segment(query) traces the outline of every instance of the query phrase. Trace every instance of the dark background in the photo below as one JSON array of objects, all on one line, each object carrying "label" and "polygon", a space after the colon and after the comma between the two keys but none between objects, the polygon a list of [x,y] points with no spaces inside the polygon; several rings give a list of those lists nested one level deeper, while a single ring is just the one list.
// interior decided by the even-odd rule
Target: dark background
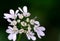
[{"label": "dark background", "polygon": [[[37,16],[38,17],[37,20],[39,20],[42,26],[43,25],[46,29],[45,34],[47,35],[44,37],[41,38],[43,39],[38,39],[38,37],[36,41],[60,41],[60,1],[58,0],[0,0],[0,41],[9,41],[7,38],[8,34],[5,32],[7,28],[8,24],[8,22],[2,17],[4,17],[3,14],[7,12],[8,14],[10,9],[14,9],[15,10],[19,8],[17,7],[21,7],[22,9],[23,6],[27,6],[30,13],[31,13],[31,17],[33,17]],[[23,34],[20,40],[21,41],[27,41],[29,40],[25,37],[27,36],[23,36]],[[32,41],[32,40],[31,39],[31,41]]]}]

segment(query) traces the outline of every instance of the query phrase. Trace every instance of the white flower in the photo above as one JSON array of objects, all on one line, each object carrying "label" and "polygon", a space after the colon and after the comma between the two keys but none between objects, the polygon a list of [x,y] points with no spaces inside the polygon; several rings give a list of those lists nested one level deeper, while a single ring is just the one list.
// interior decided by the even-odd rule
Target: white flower
[{"label": "white flower", "polygon": [[20,20],[18,18],[17,23],[20,23]]},{"label": "white flower", "polygon": [[31,25],[34,25],[35,20],[33,19],[31,19],[30,22]]},{"label": "white flower", "polygon": [[27,26],[27,23],[23,21],[22,20],[21,24],[23,27]]},{"label": "white flower", "polygon": [[[7,20],[10,24],[9,25],[11,25],[11,26],[8,26],[8,29],[6,31],[9,35],[8,37],[9,40],[13,40],[13,41],[16,41],[17,38],[17,34],[19,35],[19,34],[26,34],[27,37],[28,38],[28,40],[32,40],[35,41],[36,40],[35,33],[33,32],[33,29],[37,34],[38,37],[41,38],[41,36],[45,36],[45,33],[43,31],[45,31],[45,28],[43,26],[40,26],[40,24],[39,21],[36,21],[37,17],[34,18],[32,19],[29,18],[31,14],[28,12],[27,6],[24,6],[22,10],[20,7],[18,7],[19,10],[17,10],[14,12],[14,10],[13,9],[10,9],[9,14],[8,13],[4,13],[4,18],[7,19]],[[34,28],[31,27],[34,26]],[[12,28],[11,26],[13,26]],[[20,29],[18,29],[20,27]],[[20,10],[20,12],[19,11]],[[21,26],[21,27],[20,26]]]},{"label": "white flower", "polygon": [[34,21],[36,20],[32,19],[30,21],[31,26],[32,25],[40,26],[40,25],[39,21]]},{"label": "white flower", "polygon": [[24,15],[23,17],[23,14],[18,14],[19,19],[23,19]]},{"label": "white flower", "polygon": [[28,40],[32,39],[34,41],[36,40],[36,37],[34,36],[35,34],[31,31],[31,27],[28,23],[28,31],[26,31],[26,33]]},{"label": "white flower", "polygon": [[10,14],[6,13],[4,13],[5,18],[4,16],[4,18],[6,19],[13,18],[11,19],[16,19],[17,17],[17,13],[20,11],[18,10],[17,9],[15,13],[14,10],[10,9]]},{"label": "white flower", "polygon": [[45,28],[41,26],[42,27],[34,26],[34,30],[37,34],[40,39],[42,37],[40,36],[45,36],[45,35],[43,31],[45,31]]},{"label": "white flower", "polygon": [[20,29],[19,32],[20,34],[24,33],[24,29]]},{"label": "white flower", "polygon": [[28,31],[32,31],[30,30],[32,29],[29,23],[28,25]]},{"label": "white flower", "polygon": [[14,20],[13,20],[10,25],[16,25],[18,23]]},{"label": "white flower", "polygon": [[16,35],[18,34],[18,30],[16,26],[13,27],[13,28],[9,26],[8,25],[8,30],[7,28],[6,32],[9,33],[8,39],[11,40],[16,41]]},{"label": "white flower", "polygon": [[29,17],[30,15],[30,14],[27,10],[27,6],[25,6],[24,5],[23,10],[19,7],[18,9],[22,12],[25,17]]},{"label": "white flower", "polygon": [[40,25],[39,21],[34,21],[34,23],[36,26],[40,26]]},{"label": "white flower", "polygon": [[17,23],[17,21],[15,20],[12,21],[9,19],[6,20],[11,23],[8,25],[13,25],[14,27]]},{"label": "white flower", "polygon": [[36,40],[36,37],[35,37],[33,32],[29,31],[28,30],[26,34],[29,41],[31,39],[34,41]]},{"label": "white flower", "polygon": [[30,21],[28,17],[26,20],[26,22],[29,22]]}]

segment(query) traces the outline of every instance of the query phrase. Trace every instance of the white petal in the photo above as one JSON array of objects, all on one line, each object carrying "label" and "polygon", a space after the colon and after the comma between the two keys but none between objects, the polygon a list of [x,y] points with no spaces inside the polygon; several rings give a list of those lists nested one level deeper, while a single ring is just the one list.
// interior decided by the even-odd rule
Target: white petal
[{"label": "white petal", "polygon": [[4,12],[4,14],[5,18],[4,16],[5,19],[11,18],[13,17],[9,14],[5,14]]},{"label": "white petal", "polygon": [[6,20],[9,22],[11,22],[11,20],[9,19]]},{"label": "white petal", "polygon": [[12,15],[13,18],[11,19],[16,19],[17,18],[17,14]]},{"label": "white petal", "polygon": [[8,33],[13,33],[12,30],[13,30],[9,25],[8,28],[6,31]]},{"label": "white petal", "polygon": [[35,37],[33,32],[29,31],[28,30],[26,34],[29,40],[32,39],[32,40],[36,40],[36,37]]},{"label": "white petal", "polygon": [[34,33],[31,31],[30,32],[30,33],[33,37]]},{"label": "white petal", "polygon": [[36,37],[35,36],[31,36],[32,41],[33,40],[36,40]]},{"label": "white petal", "polygon": [[16,39],[16,34],[13,34],[13,41],[17,40]]},{"label": "white petal", "polygon": [[13,28],[9,26],[7,27],[12,30],[13,30]]},{"label": "white petal", "polygon": [[42,39],[41,38],[41,37],[37,32],[38,38]]},{"label": "white petal", "polygon": [[39,34],[41,36],[45,36],[44,32],[42,31],[38,31],[37,34]]},{"label": "white petal", "polygon": [[36,32],[39,31],[35,28],[37,27],[34,27],[34,31]]},{"label": "white petal", "polygon": [[30,30],[29,35],[32,40],[36,40],[36,36],[35,38],[33,31],[32,33]]},{"label": "white petal", "polygon": [[14,15],[14,10],[12,9],[10,9],[10,14],[13,15]]},{"label": "white petal", "polygon": [[13,35],[11,34],[9,34],[8,39],[11,40],[13,39]]},{"label": "white petal", "polygon": [[27,6],[24,6],[23,9],[24,12],[27,13]]},{"label": "white petal", "polygon": [[27,34],[26,33],[28,40],[30,40],[30,36]]},{"label": "white petal", "polygon": [[45,28],[42,26],[38,28],[41,29],[39,30],[45,31]]},{"label": "white petal", "polygon": [[16,10],[15,14],[17,14],[19,11],[20,10]]},{"label": "white petal", "polygon": [[8,33],[12,33],[12,30],[11,29],[7,29],[6,32]]},{"label": "white petal", "polygon": [[41,27],[34,27],[34,31],[39,35],[41,36],[45,36],[44,32],[39,28]]},{"label": "white petal", "polygon": [[22,13],[23,11],[19,6],[18,8]]}]

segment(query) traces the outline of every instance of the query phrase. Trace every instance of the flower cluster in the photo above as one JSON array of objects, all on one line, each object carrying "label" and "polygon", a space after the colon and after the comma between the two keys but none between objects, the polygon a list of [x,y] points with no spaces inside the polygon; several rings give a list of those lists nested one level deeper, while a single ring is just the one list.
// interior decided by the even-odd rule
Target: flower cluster
[{"label": "flower cluster", "polygon": [[45,33],[42,31],[45,31],[45,29],[42,25],[41,27],[39,21],[34,20],[36,19],[31,19],[29,18],[31,14],[27,11],[27,6],[24,6],[22,10],[19,6],[18,8],[19,9],[14,12],[13,8],[12,10],[11,8],[8,15],[8,13],[4,13],[4,18],[10,23],[8,27],[8,29],[6,29],[6,32],[9,33],[8,39],[11,40],[16,41],[16,38],[18,37],[16,37],[18,33],[20,34],[24,34],[22,33],[26,34],[26,35],[29,41],[31,39],[34,41],[36,40],[35,33],[34,33],[35,31],[39,39],[40,38],[42,37],[40,36],[45,36]]}]

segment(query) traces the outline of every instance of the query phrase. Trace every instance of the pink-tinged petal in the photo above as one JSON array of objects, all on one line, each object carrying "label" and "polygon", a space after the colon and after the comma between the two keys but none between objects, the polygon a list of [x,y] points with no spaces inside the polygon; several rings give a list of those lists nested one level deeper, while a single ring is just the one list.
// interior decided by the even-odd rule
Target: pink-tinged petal
[{"label": "pink-tinged petal", "polygon": [[27,6],[24,6],[23,9],[24,12],[27,13]]},{"label": "pink-tinged petal", "polygon": [[32,41],[33,40],[36,40],[36,37],[35,36],[31,36]]},{"label": "pink-tinged petal", "polygon": [[14,10],[12,9],[10,9],[10,14],[13,15],[14,15]]},{"label": "pink-tinged petal", "polygon": [[13,17],[9,14],[4,14],[5,18],[4,16],[5,19],[11,18]]},{"label": "pink-tinged petal", "polygon": [[13,41],[17,40],[16,39],[16,34],[13,34]]},{"label": "pink-tinged petal", "polygon": [[41,29],[39,30],[45,31],[45,28],[42,26],[38,28]]},{"label": "pink-tinged petal", "polygon": [[39,34],[41,36],[45,36],[44,32],[42,31],[38,31],[37,34]]},{"label": "pink-tinged petal", "polygon": [[11,34],[9,34],[8,39],[11,40],[13,39],[13,35]]}]

